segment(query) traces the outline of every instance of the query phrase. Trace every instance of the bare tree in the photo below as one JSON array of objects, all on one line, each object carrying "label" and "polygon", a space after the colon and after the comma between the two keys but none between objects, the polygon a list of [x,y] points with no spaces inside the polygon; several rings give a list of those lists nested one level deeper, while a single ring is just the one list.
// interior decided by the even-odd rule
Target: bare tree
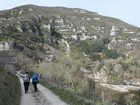
[{"label": "bare tree", "polygon": [[137,101],[136,100],[135,101],[133,97],[134,95],[133,94],[129,94],[129,95],[124,96],[125,104],[128,105],[137,105]]}]

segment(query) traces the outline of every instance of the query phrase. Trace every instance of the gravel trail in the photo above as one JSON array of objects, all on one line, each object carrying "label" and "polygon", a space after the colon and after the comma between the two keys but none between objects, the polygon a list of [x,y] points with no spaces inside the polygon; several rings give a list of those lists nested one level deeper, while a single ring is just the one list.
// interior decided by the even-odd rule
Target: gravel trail
[{"label": "gravel trail", "polygon": [[21,104],[19,105],[67,105],[67,104],[59,99],[59,97],[55,95],[49,90],[40,84],[38,84],[38,92],[34,92],[32,84],[30,83],[28,94],[27,92],[25,95],[24,90],[23,81],[21,77],[19,76],[18,75],[21,85]]}]

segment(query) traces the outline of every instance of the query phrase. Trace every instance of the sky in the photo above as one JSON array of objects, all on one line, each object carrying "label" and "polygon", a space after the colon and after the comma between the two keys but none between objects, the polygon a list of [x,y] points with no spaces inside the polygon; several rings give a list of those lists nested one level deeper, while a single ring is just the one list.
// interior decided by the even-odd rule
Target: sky
[{"label": "sky", "polygon": [[127,23],[135,26],[140,27],[140,13],[138,12],[140,9],[140,0],[0,0],[0,10],[11,9],[15,7],[28,4],[32,4],[42,6],[46,6],[53,7],[58,6],[62,7],[77,8],[85,9],[92,12],[96,12],[101,15],[106,16],[117,18]]}]

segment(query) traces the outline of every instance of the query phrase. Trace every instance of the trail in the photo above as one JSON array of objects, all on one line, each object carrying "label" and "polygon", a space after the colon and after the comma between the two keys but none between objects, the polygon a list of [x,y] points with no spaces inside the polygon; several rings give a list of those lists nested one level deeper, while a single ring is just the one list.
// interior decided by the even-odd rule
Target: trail
[{"label": "trail", "polygon": [[58,96],[55,95],[49,90],[40,84],[38,84],[38,92],[34,92],[32,84],[30,83],[28,94],[27,92],[25,95],[24,90],[23,81],[21,77],[19,76],[18,76],[20,81],[21,87],[21,104],[19,105],[67,105],[67,104],[60,100]]}]

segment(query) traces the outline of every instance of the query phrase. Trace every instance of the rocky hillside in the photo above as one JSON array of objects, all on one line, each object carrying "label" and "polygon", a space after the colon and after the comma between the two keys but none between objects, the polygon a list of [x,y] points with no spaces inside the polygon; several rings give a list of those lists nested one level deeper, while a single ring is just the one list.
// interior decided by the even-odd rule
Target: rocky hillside
[{"label": "rocky hillside", "polygon": [[[135,82],[138,79],[140,71],[138,69],[140,61],[139,51],[140,49],[139,45],[140,39],[140,28],[133,26],[118,19],[113,18],[100,15],[100,14],[82,9],[75,8],[53,7],[42,7],[34,5],[26,5],[7,10],[0,11],[0,39],[1,43],[5,42],[6,44],[7,42],[11,45],[17,50],[18,50],[17,61],[19,60],[18,64],[19,69],[23,69],[22,65],[24,64],[25,68],[30,69],[34,69],[36,68],[41,69],[40,72],[47,68],[56,70],[55,68],[64,69],[75,69],[72,71],[73,76],[82,75],[82,73],[91,74],[87,77],[92,78],[90,77],[95,76],[98,80],[102,81],[114,83],[126,83],[130,82],[130,79],[135,79]],[[48,66],[51,61],[55,64],[54,68]],[[57,74],[50,74],[50,75],[59,77],[61,75],[56,73]],[[33,62],[29,66],[28,62]],[[46,71],[44,72],[50,73],[50,71]],[[22,59],[26,57],[28,59]],[[47,61],[47,65],[44,67]],[[37,65],[34,68],[33,65]],[[38,65],[42,65],[41,67]],[[84,80],[82,76],[81,78]]]},{"label": "rocky hillside", "polygon": [[[126,104],[120,104],[118,100],[122,99],[124,103],[124,99],[127,102],[132,103],[133,99],[133,95],[138,100],[138,96],[136,92],[137,88],[135,88],[135,95],[131,91],[129,95],[125,94],[118,94],[118,91],[122,92],[121,87],[123,83],[127,88],[127,92],[134,89],[128,89],[127,85],[132,88],[130,85],[136,86],[140,84],[140,69],[139,71],[140,63],[140,28],[133,26],[118,19],[109,17],[103,16],[97,13],[88,11],[83,9],[74,8],[54,7],[42,7],[34,5],[25,5],[8,10],[0,11],[0,51],[5,51],[9,50],[15,53],[14,64],[16,63],[16,70],[24,70],[33,71],[41,74],[42,78],[47,78],[46,80],[52,85],[56,86],[61,89],[67,89],[73,92],[78,95],[79,99],[85,99],[92,100],[93,94],[91,91],[93,91],[92,83],[94,78],[96,82],[96,94],[98,102],[105,101],[107,105],[111,105],[118,102],[119,103],[115,105],[126,105]],[[0,60],[1,64],[6,60]]]},{"label": "rocky hillside", "polygon": [[124,22],[118,19],[103,16],[96,13],[87,11],[87,10],[72,8],[52,7],[41,7],[33,5],[27,5],[23,6],[11,9],[10,10],[0,11],[0,24],[1,22],[0,30],[0,34],[13,32],[26,33],[30,33],[36,35],[41,35],[45,36],[50,34],[52,30],[53,30],[59,33],[63,36],[68,37],[75,38],[75,35],[80,34],[81,34],[80,38],[81,40],[85,40],[85,38],[92,37],[92,38],[104,36],[116,36],[114,37],[126,35],[129,36],[139,35],[139,28],[135,27]]}]

